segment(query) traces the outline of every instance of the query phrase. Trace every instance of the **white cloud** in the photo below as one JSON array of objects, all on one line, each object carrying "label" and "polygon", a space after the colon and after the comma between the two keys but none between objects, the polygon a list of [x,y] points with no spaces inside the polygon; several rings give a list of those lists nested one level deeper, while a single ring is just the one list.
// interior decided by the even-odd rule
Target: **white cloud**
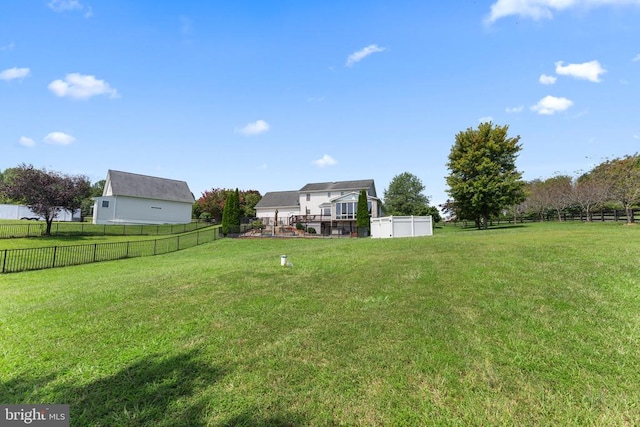
[{"label": "white cloud", "polygon": [[479,120],[479,123],[486,123],[494,121],[492,116],[483,116],[485,117],[481,117],[477,120]]},{"label": "white cloud", "polygon": [[378,52],[382,52],[387,49],[383,47],[380,47],[376,44],[372,44],[358,51],[353,53],[348,57],[345,65],[348,67],[351,67],[366,57],[374,53]]},{"label": "white cloud", "polygon": [[112,88],[108,83],[103,80],[99,80],[91,75],[82,75],[78,73],[72,73],[66,75],[65,80],[56,80],[50,83],[48,87],[55,95],[62,97],[70,97],[76,99],[87,99],[93,96],[100,95],[106,95],[111,98],[116,98],[119,96],[116,89]]},{"label": "white cloud", "polygon": [[632,137],[635,139],[640,140],[640,134],[634,134]]},{"label": "white cloud", "polygon": [[326,154],[321,158],[313,161],[313,165],[314,164],[319,167],[323,167],[335,165],[337,162],[334,158],[329,155]]},{"label": "white cloud", "polygon": [[15,45],[15,43],[13,42],[8,43],[10,44],[0,46],[0,51],[10,51],[14,49]]},{"label": "white cloud", "polygon": [[508,107],[504,110],[508,113],[519,113],[523,111],[524,107],[525,106],[518,106],[514,107]]},{"label": "white cloud", "polygon": [[485,23],[491,24],[502,18],[514,15],[525,18],[530,18],[535,20],[544,19],[551,19],[553,16],[553,12],[562,11],[567,9],[576,8],[588,9],[593,7],[609,5],[613,6],[636,5],[640,5],[640,0],[497,0],[491,7],[489,15],[485,18]]},{"label": "white cloud", "polygon": [[556,73],[560,75],[565,75],[580,79],[584,79],[593,82],[600,82],[600,75],[607,72],[596,59],[592,61],[579,64],[569,64],[565,66],[563,65],[563,61],[559,61],[555,63],[556,67]]},{"label": "white cloud", "polygon": [[270,128],[270,125],[266,121],[262,120],[257,120],[256,122],[250,123],[241,129],[236,131],[246,136],[256,135],[267,132]]},{"label": "white cloud", "polygon": [[79,0],[52,0],[48,3],[48,7],[56,12],[60,12],[76,10],[82,10],[83,6]]},{"label": "white cloud", "polygon": [[68,145],[72,143],[76,140],[74,136],[61,132],[52,132],[44,137],[44,142],[48,144],[59,145]]},{"label": "white cloud", "polygon": [[640,60],[640,54],[638,54],[631,60],[634,62],[639,62]]},{"label": "white cloud", "polygon": [[33,139],[23,136],[19,138],[19,144],[26,147],[32,147],[36,145],[35,141]]},{"label": "white cloud", "polygon": [[555,83],[557,79],[557,77],[543,74],[539,77],[539,82],[542,84],[547,85],[551,85]]},{"label": "white cloud", "polygon": [[536,112],[542,115],[552,115],[558,112],[565,111],[573,105],[573,101],[563,97],[545,96],[547,97],[542,98],[538,103],[531,107],[530,106],[531,110]]},{"label": "white cloud", "polygon": [[4,71],[0,72],[0,80],[4,80],[7,81],[15,79],[21,79],[28,76],[30,73],[30,68],[18,68],[14,67],[14,68],[4,70]]}]

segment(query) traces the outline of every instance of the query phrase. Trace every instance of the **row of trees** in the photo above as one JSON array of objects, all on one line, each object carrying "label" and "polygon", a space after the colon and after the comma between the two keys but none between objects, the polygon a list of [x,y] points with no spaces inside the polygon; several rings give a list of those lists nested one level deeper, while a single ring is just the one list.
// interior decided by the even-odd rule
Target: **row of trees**
[{"label": "row of trees", "polygon": [[623,208],[626,212],[627,222],[633,222],[633,207],[640,204],[640,156],[636,154],[605,161],[576,179],[566,175],[559,175],[543,180],[524,181],[515,164],[521,146],[519,136],[508,137],[508,126],[495,126],[490,122],[480,124],[477,129],[470,128],[457,134],[446,164],[450,172],[446,179],[450,198],[441,208],[449,215],[457,219],[474,221],[479,228],[486,228],[492,218],[498,217],[503,211],[512,209],[517,215],[536,214],[542,218],[551,211],[555,211],[561,221],[564,210],[571,208],[578,209],[586,214],[587,220],[591,220],[593,209],[611,205]]},{"label": "row of trees", "polygon": [[240,212],[240,217],[250,218],[255,217],[255,205],[261,200],[262,196],[258,190],[237,190],[230,189],[216,188],[203,192],[201,197],[196,201],[193,207],[193,214],[194,218],[211,220],[217,222],[221,222],[223,218],[224,209],[229,194],[238,191],[238,201]]},{"label": "row of trees", "polygon": [[557,175],[544,180],[537,179],[526,183],[525,187],[526,199],[515,207],[515,214],[520,215],[535,214],[542,220],[552,211],[562,220],[562,213],[568,210],[578,210],[584,213],[587,221],[591,221],[594,209],[613,208],[621,208],[625,210],[625,214],[628,223],[634,222],[633,207],[640,205],[640,156],[636,154],[605,161],[596,166],[590,171],[576,178],[566,175]]}]

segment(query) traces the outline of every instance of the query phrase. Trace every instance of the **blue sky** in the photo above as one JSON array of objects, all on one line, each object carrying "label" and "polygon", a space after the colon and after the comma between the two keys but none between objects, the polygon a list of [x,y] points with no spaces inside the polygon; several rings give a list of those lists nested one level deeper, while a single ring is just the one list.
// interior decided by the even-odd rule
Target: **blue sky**
[{"label": "blue sky", "polygon": [[187,181],[196,198],[210,188],[255,189],[262,192],[300,189],[305,183],[374,178],[380,197],[394,175],[409,171],[421,179],[434,204],[446,200],[446,160],[457,133],[487,120],[509,127],[511,136],[520,135],[523,148],[517,163],[526,180],[585,171],[605,159],[640,152],[640,0],[497,0],[458,2],[397,0],[251,1],[215,2],[184,0],[178,2],[102,0],[13,0],[0,2],[0,170],[26,163],[66,173],[87,175],[93,182],[104,179],[108,168]]}]

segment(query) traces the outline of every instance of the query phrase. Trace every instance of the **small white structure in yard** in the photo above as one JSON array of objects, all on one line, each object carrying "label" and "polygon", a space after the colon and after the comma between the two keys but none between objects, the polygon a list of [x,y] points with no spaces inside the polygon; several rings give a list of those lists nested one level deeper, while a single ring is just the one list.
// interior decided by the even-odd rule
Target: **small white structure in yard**
[{"label": "small white structure in yard", "polygon": [[371,218],[370,222],[372,238],[385,238],[406,237],[429,236],[433,235],[432,216],[388,216],[390,217]]},{"label": "small white structure in yard", "polygon": [[[16,220],[25,218],[30,219],[44,220],[44,218],[32,211],[28,206],[7,204],[0,204],[0,219]],[[78,209],[72,213],[67,210],[61,209],[54,218],[54,221],[81,221],[81,211]]]},{"label": "small white structure in yard", "polygon": [[94,197],[93,224],[183,224],[191,222],[192,214],[192,206],[195,200],[186,182],[119,171],[109,169],[102,197]]}]

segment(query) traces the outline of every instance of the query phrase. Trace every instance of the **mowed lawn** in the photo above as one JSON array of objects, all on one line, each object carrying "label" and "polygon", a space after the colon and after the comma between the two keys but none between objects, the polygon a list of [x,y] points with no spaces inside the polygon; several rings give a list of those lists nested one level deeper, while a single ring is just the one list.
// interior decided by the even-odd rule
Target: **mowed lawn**
[{"label": "mowed lawn", "polygon": [[[554,223],[519,226],[485,231],[438,229],[432,238],[390,239],[327,239],[223,240],[167,255],[0,276],[0,403],[70,403],[72,426],[373,425],[434,425],[438,426],[545,425],[640,426],[640,227],[611,224]],[[280,267],[280,255],[286,254],[292,266]]]}]

